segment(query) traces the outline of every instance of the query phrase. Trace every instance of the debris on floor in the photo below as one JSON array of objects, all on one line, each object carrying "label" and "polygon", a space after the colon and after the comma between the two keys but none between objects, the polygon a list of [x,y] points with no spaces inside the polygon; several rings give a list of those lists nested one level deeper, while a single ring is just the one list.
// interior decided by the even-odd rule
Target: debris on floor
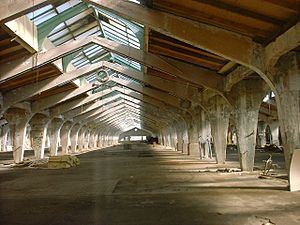
[{"label": "debris on floor", "polygon": [[226,173],[241,172],[241,169],[239,168],[220,168],[216,171],[219,172]]},{"label": "debris on floor", "polygon": [[257,216],[252,216],[254,217],[250,217],[248,220],[248,221],[247,225],[277,225],[268,218]]},{"label": "debris on floor", "polygon": [[213,173],[228,173],[241,172],[241,169],[237,168],[207,168],[199,170],[200,173],[208,172]]},{"label": "debris on floor", "polygon": [[48,160],[50,159],[46,158],[42,158],[44,159],[35,160],[30,162],[28,166],[29,167],[36,167],[43,168],[47,168]]},{"label": "debris on floor", "polygon": [[53,169],[58,169],[74,167],[79,165],[80,163],[80,159],[75,156],[67,155],[63,155],[61,156],[51,156],[49,159],[48,164],[48,168]]}]

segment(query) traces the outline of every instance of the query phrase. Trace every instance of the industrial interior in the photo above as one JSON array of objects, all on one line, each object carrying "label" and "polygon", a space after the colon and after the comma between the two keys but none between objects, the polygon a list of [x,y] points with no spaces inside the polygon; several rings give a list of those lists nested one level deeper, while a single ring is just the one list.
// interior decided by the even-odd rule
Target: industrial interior
[{"label": "industrial interior", "polygon": [[25,225],[46,224],[103,225],[298,225],[300,221],[300,0],[50,0],[0,0],[0,224]]}]

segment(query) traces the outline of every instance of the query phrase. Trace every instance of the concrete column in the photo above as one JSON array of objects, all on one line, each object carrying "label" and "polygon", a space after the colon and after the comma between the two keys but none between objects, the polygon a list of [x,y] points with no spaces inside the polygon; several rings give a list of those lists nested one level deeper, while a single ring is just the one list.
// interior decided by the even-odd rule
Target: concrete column
[{"label": "concrete column", "polygon": [[279,121],[277,120],[273,120],[275,121],[270,121],[269,125],[271,130],[272,138],[272,143],[270,143],[278,146],[280,145],[279,140]]},{"label": "concrete column", "polygon": [[107,147],[108,145],[108,136],[106,135],[104,135],[103,143],[103,147]]},{"label": "concrete column", "polygon": [[8,124],[6,124],[2,126],[1,129],[0,144],[0,151],[7,151],[7,147],[8,139],[9,128]]},{"label": "concrete column", "polygon": [[87,128],[86,127],[82,127],[79,132],[78,139],[78,143],[79,151],[80,151],[84,150],[86,146],[85,147],[86,139],[85,137]]},{"label": "concrete column", "polygon": [[282,57],[276,66],[276,73],[274,78],[276,90],[275,96],[277,105],[278,112],[278,116],[280,127],[281,135],[283,143],[285,155],[285,159],[287,168],[289,168],[290,163],[291,159],[293,153],[296,148],[300,148],[300,54],[295,52],[291,52],[284,57]]},{"label": "concrete column", "polygon": [[90,131],[90,132],[88,144],[88,147],[89,149],[92,148],[90,149],[94,148],[95,136],[95,131],[94,130]]},{"label": "concrete column", "polygon": [[26,140],[26,131],[28,123],[31,117],[31,114],[26,111],[22,109],[16,108],[10,108],[5,112],[4,117],[8,122],[10,133],[12,137],[13,155],[14,161],[15,163],[19,163],[23,161],[24,157],[24,153]]},{"label": "concrete column", "polygon": [[[199,132],[198,139],[200,155],[200,158],[208,158],[210,157],[209,150],[208,146],[206,142],[207,137],[210,137],[211,135],[211,130],[209,118],[207,114],[207,112],[205,112],[202,110],[201,110],[200,114],[199,126],[200,124],[199,129],[198,134]],[[214,101],[213,104],[215,104]]]},{"label": "concrete column", "polygon": [[187,125],[185,121],[184,121],[182,125],[183,127],[182,126],[183,134],[183,146],[182,144],[183,148],[182,146],[183,150],[183,154],[188,154],[188,139],[189,141],[188,132]]},{"label": "concrete column", "polygon": [[192,115],[194,116],[187,119],[188,129],[188,135],[189,139],[188,148],[188,154],[192,156],[196,157],[200,159],[200,153],[198,137],[197,121],[196,118],[198,115],[194,114],[196,115]]},{"label": "concrete column", "polygon": [[[213,138],[214,148],[216,156],[216,160],[218,164],[224,164],[226,160],[226,159],[227,138],[228,132],[229,120],[230,112],[228,104],[227,104],[221,96],[217,96],[213,99],[215,100],[214,105],[215,106],[211,108],[210,112],[210,116],[211,134]],[[209,140],[210,138],[209,136],[205,139],[207,140],[207,144],[209,144]]]},{"label": "concrete column", "polygon": [[69,139],[71,128],[71,123],[69,122],[65,122],[67,123],[64,123],[60,130],[60,137],[61,141],[62,153],[63,155],[68,154],[69,150]]},{"label": "concrete column", "polygon": [[37,123],[37,121],[33,123],[31,123],[31,128],[30,135],[32,139],[32,149],[34,150],[35,156],[36,159],[40,159],[44,158],[44,151],[46,142],[47,132],[47,124],[42,122],[43,123]]},{"label": "concrete column", "polygon": [[102,137],[101,132],[98,133],[97,147],[101,148],[102,147],[103,139],[103,135]]},{"label": "concrete column", "polygon": [[80,129],[80,125],[76,124],[78,125],[74,125],[71,130],[71,152],[73,153],[77,152],[78,138],[78,134]]},{"label": "concrete column", "polygon": [[258,133],[257,135],[259,138],[259,140],[257,140],[257,145],[261,147],[264,147],[266,144],[266,140],[265,131],[266,125],[265,121],[260,121],[258,124],[258,130],[257,128]]},{"label": "concrete column", "polygon": [[98,136],[99,138],[98,134],[97,130],[96,130],[93,137],[94,141],[93,142],[93,146],[91,147],[96,148],[98,147],[98,138],[99,140]]},{"label": "concrete column", "polygon": [[58,146],[60,130],[62,126],[63,122],[62,120],[58,120],[54,119],[55,120],[51,121],[50,129],[50,155],[52,156],[56,156],[58,152]]},{"label": "concrete column", "polygon": [[91,132],[87,129],[85,133],[85,134],[84,138],[85,136],[84,143],[84,149],[87,150],[89,149],[89,144],[91,140],[90,139]]},{"label": "concrete column", "polygon": [[265,83],[259,80],[242,80],[237,86],[235,90],[231,90],[239,94],[236,96],[235,107],[235,121],[237,132],[239,155],[240,159],[241,169],[245,171],[253,171],[255,153],[256,139],[257,130],[258,122],[258,117],[260,106],[265,95],[267,91]]}]

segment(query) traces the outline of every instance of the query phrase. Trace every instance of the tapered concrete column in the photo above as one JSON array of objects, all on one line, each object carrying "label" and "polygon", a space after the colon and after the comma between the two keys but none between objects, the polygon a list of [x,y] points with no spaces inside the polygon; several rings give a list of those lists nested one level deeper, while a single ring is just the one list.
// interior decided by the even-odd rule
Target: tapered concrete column
[{"label": "tapered concrete column", "polygon": [[177,151],[182,152],[183,152],[183,142],[184,144],[183,139],[182,137],[180,138],[178,138],[177,143],[177,149],[176,147]]},{"label": "tapered concrete column", "polygon": [[103,148],[107,147],[107,139],[108,137],[104,134],[103,138],[103,142],[101,143],[103,143],[102,147],[105,147]]},{"label": "tapered concrete column", "polygon": [[86,145],[86,136],[87,126],[86,128],[85,126],[81,128],[79,132],[78,139],[78,145],[79,151],[81,151],[85,149]]},{"label": "tapered concrete column", "polygon": [[[211,108],[210,107],[209,117],[211,129],[211,134],[213,138],[214,148],[216,156],[216,162],[219,164],[224,164],[226,160],[226,154],[227,140],[229,121],[230,112],[228,104],[227,104],[221,96],[216,96],[212,99],[214,102]],[[207,144],[209,144],[208,140],[207,139]]]},{"label": "tapered concrete column", "polygon": [[112,133],[110,132],[108,132],[108,146],[112,146],[113,140]]},{"label": "tapered concrete column", "polygon": [[10,128],[11,132],[12,130],[13,140],[13,154],[14,162],[17,163],[22,162],[24,158],[25,142],[26,142],[25,138],[26,134],[26,129],[29,118],[21,118],[23,119],[19,119],[15,124],[9,124]]},{"label": "tapered concrete column", "polygon": [[200,159],[200,154],[198,138],[198,133],[197,124],[196,118],[195,120],[196,115],[194,115],[193,118],[186,119],[188,120],[188,134],[189,138],[188,149],[188,154],[192,156],[196,157]]},{"label": "tapered concrete column", "polygon": [[80,125],[78,124],[77,124],[73,126],[71,130],[71,152],[73,153],[77,152],[78,138],[78,134],[80,129]]},{"label": "tapered concrete column", "polygon": [[266,137],[265,135],[266,123],[265,121],[261,121],[258,123],[257,136],[258,137],[257,144],[258,146],[262,147],[266,145]]},{"label": "tapered concrete column", "polygon": [[69,150],[69,138],[71,130],[72,124],[69,122],[65,122],[61,128],[60,131],[61,144],[62,150],[62,154],[65,155],[63,154],[68,154]]},{"label": "tapered concrete column", "polygon": [[63,124],[63,120],[53,119],[50,124],[50,155],[52,156],[56,156],[58,152],[58,146],[60,130]]},{"label": "tapered concrete column", "polygon": [[91,147],[96,148],[98,147],[98,140],[99,138],[98,133],[99,132],[95,131],[93,139],[94,139],[93,144],[94,145]]},{"label": "tapered concrete column", "polygon": [[90,133],[89,129],[86,129],[85,133],[84,133],[83,148],[84,150],[88,150],[89,148],[90,137]]},{"label": "tapered concrete column", "polygon": [[272,143],[270,143],[278,146],[280,145],[279,141],[280,143],[279,138],[279,121],[275,120],[277,121],[270,121],[269,125],[271,130],[272,138]]},{"label": "tapered concrete column", "polygon": [[[209,147],[206,140],[207,140],[207,138],[211,136],[211,130],[209,118],[206,111],[201,110],[200,115],[199,114],[200,118],[199,125],[200,123],[199,130],[198,142],[200,146],[199,148],[200,154],[200,158],[206,158],[206,159],[210,157]],[[209,105],[215,105],[215,103],[214,102]]]},{"label": "tapered concrete column", "polygon": [[30,123],[31,128],[30,133],[30,134],[32,141],[32,148],[34,151],[36,159],[40,159],[44,158],[44,152],[46,141],[48,124],[49,120],[44,116],[36,114],[31,120]]},{"label": "tapered concrete column", "polygon": [[91,132],[88,130],[85,132],[84,147],[84,149],[88,150],[89,149],[89,145]]},{"label": "tapered concrete column", "polygon": [[257,129],[258,123],[258,117],[260,106],[264,97],[267,93],[266,84],[259,80],[248,80],[250,81],[243,80],[237,85],[235,90],[231,90],[239,94],[236,96],[235,107],[235,123],[237,131],[238,145],[240,161],[241,169],[244,171],[253,171],[254,163],[256,140]]},{"label": "tapered concrete column", "polygon": [[101,148],[103,143],[103,135],[102,137],[101,132],[98,133],[97,147]]},{"label": "tapered concrete column", "polygon": [[91,148],[94,148],[95,138],[95,131],[90,131],[89,139],[88,146],[89,150]]},{"label": "tapered concrete column", "polygon": [[188,135],[187,128],[185,120],[181,119],[183,120],[179,121],[176,127],[177,136],[177,140],[178,144],[177,143],[178,149],[178,151],[180,151],[184,154],[188,154],[188,143],[189,143],[188,139]]},{"label": "tapered concrete column", "polygon": [[300,148],[300,54],[295,52],[291,52],[284,57],[277,63],[276,68],[276,73],[274,79],[277,92],[275,95],[277,105],[280,128],[284,149],[286,165],[288,169],[290,164],[291,158],[293,153],[296,148]]},{"label": "tapered concrete column", "polygon": [[1,130],[0,143],[0,151],[7,151],[7,144],[8,138],[9,128],[8,124],[4,125],[3,125],[1,129],[3,130]]},{"label": "tapered concrete column", "polygon": [[31,115],[24,110],[15,108],[11,109],[8,109],[6,113],[4,115],[5,119],[8,121],[8,125],[12,136],[13,154],[14,161],[15,163],[19,163],[23,161],[24,157],[24,153],[26,140],[26,131],[27,125],[31,117]]}]

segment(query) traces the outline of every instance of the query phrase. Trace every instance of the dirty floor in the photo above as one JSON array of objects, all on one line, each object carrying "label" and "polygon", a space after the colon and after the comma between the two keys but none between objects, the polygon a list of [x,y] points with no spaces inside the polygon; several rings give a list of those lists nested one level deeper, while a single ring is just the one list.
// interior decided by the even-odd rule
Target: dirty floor
[{"label": "dirty floor", "polygon": [[[75,168],[56,170],[27,168],[9,169],[0,167],[0,224],[11,225],[63,225],[67,224],[78,225],[172,225],[260,225],[264,224],[289,225],[300,224],[300,192],[291,193],[287,191],[287,181],[283,179],[258,179],[259,172],[247,173],[233,172],[215,172],[219,168],[225,168],[221,165],[216,165],[212,160],[200,161],[188,156],[159,147],[154,148],[144,145],[137,145],[125,151],[122,146],[118,146],[91,152],[80,155],[81,165]],[[238,167],[238,161],[231,160],[226,166],[230,168]]]}]

